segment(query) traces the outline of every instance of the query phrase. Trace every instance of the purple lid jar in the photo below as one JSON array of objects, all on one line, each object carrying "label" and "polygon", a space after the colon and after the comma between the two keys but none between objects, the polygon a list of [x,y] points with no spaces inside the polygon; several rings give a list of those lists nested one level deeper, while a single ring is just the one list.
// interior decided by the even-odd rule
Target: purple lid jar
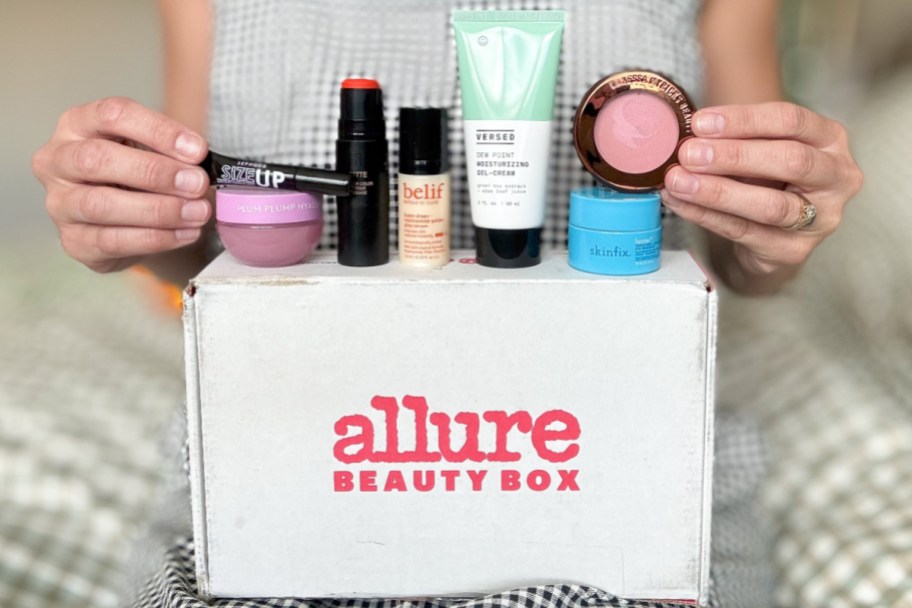
[{"label": "purple lid jar", "polygon": [[216,227],[222,241],[229,253],[239,261],[249,266],[273,267],[293,265],[303,260],[318,245],[323,227],[322,207],[323,199],[321,194],[309,192],[292,192],[259,188],[227,187],[216,190]]}]

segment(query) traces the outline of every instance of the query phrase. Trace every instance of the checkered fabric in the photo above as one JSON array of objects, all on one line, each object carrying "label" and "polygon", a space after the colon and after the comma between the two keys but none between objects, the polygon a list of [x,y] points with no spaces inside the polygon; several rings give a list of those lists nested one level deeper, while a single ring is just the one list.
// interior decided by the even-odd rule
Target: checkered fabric
[{"label": "checkered fabric", "polygon": [[147,522],[162,479],[160,440],[184,392],[180,320],[156,316],[134,281],[126,275],[118,279],[96,275],[65,258],[54,243],[50,251],[31,241],[27,251],[0,249],[0,395],[0,605],[4,608],[113,607],[131,541]]},{"label": "checkered fabric", "polygon": [[160,591],[169,595],[165,605],[177,608],[201,608],[205,606],[221,608],[602,608],[667,608],[693,606],[689,604],[661,603],[621,599],[594,588],[570,585],[531,587],[473,599],[421,599],[399,600],[380,599],[366,600],[341,599],[308,600],[290,599],[230,600],[217,600],[205,603],[195,598],[192,580],[193,547],[189,540],[174,547],[167,558],[168,566],[160,581]]},{"label": "checkered fabric", "polygon": [[[601,77],[624,69],[641,68],[668,74],[697,101],[702,93],[702,61],[694,27],[701,0],[386,0],[379,2],[360,0],[215,0],[216,29],[211,81],[210,140],[212,149],[235,156],[331,168],[335,161],[340,82],[347,76],[376,77],[383,87],[390,147],[391,199],[390,235],[394,245],[397,237],[398,108],[405,106],[433,106],[449,108],[452,197],[452,247],[473,248],[473,235],[466,182],[460,93],[457,77],[456,53],[450,18],[453,9],[565,9],[566,19],[556,96],[546,218],[542,243],[565,249],[570,190],[595,183],[582,167],[572,145],[572,119],[582,95]],[[337,237],[335,204],[327,198],[322,247],[332,247]],[[665,222],[665,244],[679,244],[681,239],[670,217]]]},{"label": "checkered fabric", "polygon": [[869,105],[849,124],[856,158],[866,175],[865,189],[847,208],[842,227],[815,252],[797,281],[775,299],[723,298],[720,304],[718,395],[722,403],[760,417],[777,456],[764,492],[764,505],[780,526],[774,557],[779,577],[777,604],[813,608],[912,607],[912,307],[912,241],[908,238],[912,217],[912,187],[907,163],[912,156],[912,68],[871,94]]}]

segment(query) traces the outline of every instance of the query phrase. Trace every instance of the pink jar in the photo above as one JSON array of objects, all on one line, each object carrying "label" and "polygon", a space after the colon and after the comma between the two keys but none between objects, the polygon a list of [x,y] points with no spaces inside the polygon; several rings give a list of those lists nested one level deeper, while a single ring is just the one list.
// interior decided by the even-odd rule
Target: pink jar
[{"label": "pink jar", "polygon": [[293,192],[260,188],[226,187],[216,190],[216,225],[219,236],[228,252],[239,261],[249,266],[274,267],[293,265],[303,260],[318,245],[323,227],[322,208],[323,198],[321,194],[309,192]]}]

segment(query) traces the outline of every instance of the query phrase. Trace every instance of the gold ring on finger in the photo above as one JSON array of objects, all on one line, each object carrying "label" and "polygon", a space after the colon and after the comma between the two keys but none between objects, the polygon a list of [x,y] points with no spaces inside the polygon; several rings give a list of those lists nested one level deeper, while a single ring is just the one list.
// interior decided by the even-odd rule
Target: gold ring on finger
[{"label": "gold ring on finger", "polygon": [[795,223],[785,228],[785,230],[792,231],[796,231],[808,228],[814,223],[817,217],[817,207],[812,203],[803,195],[796,192],[792,192],[801,200],[801,207],[799,216]]}]

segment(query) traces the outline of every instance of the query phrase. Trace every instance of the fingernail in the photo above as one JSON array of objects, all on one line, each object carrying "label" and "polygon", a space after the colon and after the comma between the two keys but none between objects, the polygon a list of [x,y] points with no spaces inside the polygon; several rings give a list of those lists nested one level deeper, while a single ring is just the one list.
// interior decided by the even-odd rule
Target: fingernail
[{"label": "fingernail", "polygon": [[725,125],[725,118],[721,114],[711,113],[698,113],[695,118],[694,125],[694,129],[697,135],[717,135],[723,132]]},{"label": "fingernail", "polygon": [[662,202],[665,206],[670,207],[674,207],[678,206],[681,202],[673,196],[667,194],[662,197]]},{"label": "fingernail", "polygon": [[174,232],[176,240],[180,242],[185,242],[194,241],[199,238],[201,231],[199,228],[192,228],[188,229],[178,229]]},{"label": "fingernail", "polygon": [[176,139],[175,146],[178,152],[187,157],[196,158],[203,148],[203,141],[196,135],[188,133],[183,133]]},{"label": "fingernail", "polygon": [[202,201],[196,200],[194,201],[188,201],[184,203],[181,209],[181,216],[183,220],[191,222],[202,222],[208,219],[209,213],[209,208],[208,204]]},{"label": "fingernail", "polygon": [[684,159],[687,164],[693,166],[704,166],[711,163],[714,155],[712,146],[698,141],[690,140],[684,147]]},{"label": "fingernail", "polygon": [[190,193],[195,193],[200,190],[204,182],[204,177],[201,171],[193,169],[183,169],[178,172],[175,179],[175,187],[182,191]]},{"label": "fingernail", "polygon": [[697,178],[679,169],[673,175],[669,188],[676,192],[684,194],[692,194],[696,193],[699,187],[699,182]]}]

